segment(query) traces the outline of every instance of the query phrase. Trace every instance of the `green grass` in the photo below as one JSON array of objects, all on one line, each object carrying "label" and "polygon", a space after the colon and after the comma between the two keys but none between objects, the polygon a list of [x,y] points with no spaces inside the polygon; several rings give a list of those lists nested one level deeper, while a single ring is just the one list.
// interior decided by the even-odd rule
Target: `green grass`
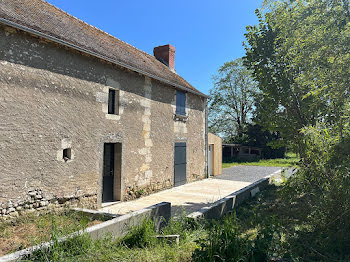
[{"label": "green grass", "polygon": [[38,216],[33,214],[24,215],[15,221],[0,222],[0,255],[4,255],[8,253],[23,249],[28,247],[48,241],[52,235],[52,228],[55,227],[55,234],[59,237],[69,234],[77,230],[102,222],[103,218],[96,220],[81,213],[71,211],[70,209],[63,212],[46,214]]},{"label": "green grass", "polygon": [[153,237],[158,234],[152,221],[146,220],[140,225],[135,227],[122,239],[114,239],[109,236],[93,242],[87,235],[78,236],[64,243],[56,243],[55,228],[52,234],[55,245],[48,250],[36,252],[31,256],[26,261],[132,261],[140,262],[167,261],[194,261],[198,262],[235,261],[350,261],[350,255],[340,255],[330,248],[326,250],[318,248],[319,235],[315,231],[309,218],[310,212],[310,198],[304,195],[300,195],[292,201],[286,196],[282,186],[271,185],[253,199],[239,206],[234,213],[228,214],[219,220],[195,222],[189,220],[184,216],[176,220],[171,220],[168,226],[160,233],[167,234],[180,234],[180,244],[164,242]]},{"label": "green grass", "polygon": [[237,161],[229,163],[223,163],[221,167],[225,168],[242,165],[251,166],[261,166],[280,167],[284,167],[295,166],[296,164],[299,160],[299,158],[297,158],[296,154],[292,153],[287,153],[286,157],[285,158],[271,159],[262,159],[258,161]]},{"label": "green grass", "polygon": [[54,244],[50,250],[37,251],[32,256],[27,257],[25,261],[131,261],[135,262],[162,261],[192,261],[191,257],[194,250],[198,247],[197,240],[206,237],[206,232],[201,225],[197,224],[189,223],[185,217],[175,220],[171,220],[167,227],[163,228],[163,233],[166,234],[180,233],[180,242],[179,244],[158,240],[155,236],[157,233],[153,222],[149,220],[145,220],[139,226],[133,227],[127,235],[121,239],[114,239],[110,236],[106,236],[104,239],[93,241],[86,235],[77,236],[67,242]]}]

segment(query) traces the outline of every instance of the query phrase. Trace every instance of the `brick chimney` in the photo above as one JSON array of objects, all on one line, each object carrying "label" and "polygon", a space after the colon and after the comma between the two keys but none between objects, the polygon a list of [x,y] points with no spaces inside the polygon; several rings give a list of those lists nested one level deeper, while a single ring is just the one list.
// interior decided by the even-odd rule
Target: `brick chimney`
[{"label": "brick chimney", "polygon": [[175,47],[169,44],[167,45],[166,45],[155,47],[153,51],[155,58],[169,67],[171,71],[175,71]]}]

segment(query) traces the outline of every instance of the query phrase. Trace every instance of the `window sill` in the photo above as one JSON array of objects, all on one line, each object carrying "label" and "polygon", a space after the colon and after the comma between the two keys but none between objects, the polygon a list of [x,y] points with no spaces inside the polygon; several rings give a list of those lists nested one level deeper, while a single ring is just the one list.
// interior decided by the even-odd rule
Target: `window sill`
[{"label": "window sill", "polygon": [[176,114],[174,114],[174,119],[175,121],[179,121],[186,122],[188,120],[188,116],[184,115]]},{"label": "window sill", "polygon": [[120,119],[120,115],[112,114],[105,114],[106,118],[106,119],[113,120],[119,120]]}]

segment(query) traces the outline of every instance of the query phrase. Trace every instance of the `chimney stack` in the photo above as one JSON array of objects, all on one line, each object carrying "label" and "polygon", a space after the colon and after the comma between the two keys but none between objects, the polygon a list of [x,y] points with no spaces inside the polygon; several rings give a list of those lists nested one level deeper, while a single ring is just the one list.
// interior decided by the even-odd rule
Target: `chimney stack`
[{"label": "chimney stack", "polygon": [[153,51],[155,58],[169,67],[171,71],[175,71],[175,47],[169,44],[167,45],[155,47]]}]

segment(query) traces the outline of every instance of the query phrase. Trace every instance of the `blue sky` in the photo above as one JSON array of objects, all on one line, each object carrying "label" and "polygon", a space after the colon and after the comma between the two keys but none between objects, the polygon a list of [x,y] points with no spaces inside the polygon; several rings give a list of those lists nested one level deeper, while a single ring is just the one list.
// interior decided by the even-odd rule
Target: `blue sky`
[{"label": "blue sky", "polygon": [[178,0],[174,1],[154,0],[98,0],[47,0],[51,3],[74,16],[148,53],[153,54],[153,47],[166,44],[172,44],[176,48],[175,63],[175,70],[197,89],[207,94],[213,86],[212,77],[223,63],[245,55],[242,44],[244,40],[245,26],[258,23],[254,13],[255,9],[261,7],[262,0]]}]

